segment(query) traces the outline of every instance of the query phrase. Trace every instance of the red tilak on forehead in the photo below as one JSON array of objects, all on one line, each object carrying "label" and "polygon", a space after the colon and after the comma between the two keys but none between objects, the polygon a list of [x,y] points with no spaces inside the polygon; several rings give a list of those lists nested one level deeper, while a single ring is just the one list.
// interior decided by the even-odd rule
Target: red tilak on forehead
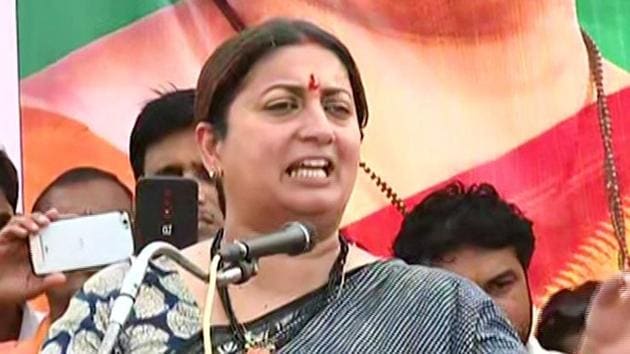
[{"label": "red tilak on forehead", "polygon": [[311,74],[309,79],[308,88],[309,90],[313,91],[318,90],[320,86],[315,77],[313,74]]}]

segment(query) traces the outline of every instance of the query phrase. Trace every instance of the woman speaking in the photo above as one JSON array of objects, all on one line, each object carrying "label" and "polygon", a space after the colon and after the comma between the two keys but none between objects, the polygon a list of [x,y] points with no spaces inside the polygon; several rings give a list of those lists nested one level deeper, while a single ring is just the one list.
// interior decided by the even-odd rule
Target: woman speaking
[{"label": "woman speaking", "polygon": [[[201,313],[212,309],[211,329],[213,353],[270,352],[311,353],[521,353],[525,351],[511,327],[488,297],[470,283],[444,272],[376,258],[349,244],[339,233],[339,225],[358,171],[360,143],[368,118],[367,104],[359,72],[351,55],[339,39],[307,22],[279,19],[246,30],[219,46],[206,62],[199,77],[195,113],[198,122],[196,133],[199,149],[210,174],[222,176],[226,198],[225,228],[211,241],[196,244],[184,252],[199,266],[207,269],[212,255],[225,243],[275,231],[290,220],[310,223],[317,230],[318,242],[310,253],[294,257],[279,255],[261,259],[259,274],[248,282],[220,290],[212,308],[203,308],[209,285],[165,261],[154,261],[145,277],[132,312],[115,347],[120,353],[203,352]],[[128,266],[112,266],[91,278],[73,299],[67,313],[51,327],[44,353],[96,353],[107,326],[112,304]]]}]

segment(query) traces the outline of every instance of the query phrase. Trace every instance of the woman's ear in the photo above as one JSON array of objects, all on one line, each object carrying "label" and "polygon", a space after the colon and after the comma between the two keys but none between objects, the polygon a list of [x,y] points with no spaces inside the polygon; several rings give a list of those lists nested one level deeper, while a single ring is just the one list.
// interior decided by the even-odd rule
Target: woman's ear
[{"label": "woman's ear", "polygon": [[219,150],[221,144],[218,138],[215,130],[209,122],[199,122],[195,129],[195,134],[196,140],[204,166],[209,171],[217,171],[221,170],[221,162]]}]

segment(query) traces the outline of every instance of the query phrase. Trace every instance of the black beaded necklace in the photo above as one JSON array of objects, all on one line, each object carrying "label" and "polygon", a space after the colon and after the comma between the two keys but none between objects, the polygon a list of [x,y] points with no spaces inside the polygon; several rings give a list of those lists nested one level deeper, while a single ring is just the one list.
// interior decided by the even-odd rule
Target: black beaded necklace
[{"label": "black beaded necklace", "polygon": [[[236,317],[229,293],[227,287],[219,287],[218,290],[220,299],[229,321],[231,331],[236,340],[246,348],[253,346],[247,338],[247,331],[243,324],[239,322]],[[340,250],[338,255],[330,270],[326,290],[328,297],[333,293],[336,286],[343,281],[343,274],[349,249],[348,241],[343,236],[339,235]],[[211,248],[211,258],[218,253],[224,233],[222,228],[217,233],[213,241]]]}]

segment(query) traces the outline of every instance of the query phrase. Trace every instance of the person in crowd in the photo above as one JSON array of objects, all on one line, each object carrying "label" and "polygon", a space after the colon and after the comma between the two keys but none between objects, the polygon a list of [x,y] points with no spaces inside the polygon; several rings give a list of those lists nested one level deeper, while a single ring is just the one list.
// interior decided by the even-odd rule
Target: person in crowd
[{"label": "person in crowd", "polygon": [[27,301],[36,297],[52,287],[63,286],[66,282],[66,275],[59,273],[55,273],[40,277],[33,273],[29,260],[28,237],[46,226],[50,222],[59,218],[57,211],[53,209],[45,214],[35,213],[30,216],[19,215],[12,217],[6,225],[0,229],[0,312],[2,316],[0,323],[2,330],[2,339],[0,343],[0,353],[34,353],[38,351],[37,337],[42,337],[46,325],[41,324],[46,314],[34,309]]},{"label": "person in crowd", "polygon": [[[92,167],[77,167],[63,173],[47,186],[34,203],[32,212],[44,213],[54,208],[62,215],[82,215],[99,214],[114,211],[125,211],[131,215],[132,209],[132,193],[114,174]],[[66,310],[70,299],[89,277],[94,274],[93,271],[77,271],[66,274],[66,283],[62,286],[52,287],[45,292],[50,305],[50,320],[53,321],[59,318]]]},{"label": "person in crowd", "polygon": [[532,327],[532,312],[533,306],[527,276],[527,271],[535,246],[535,241],[532,224],[517,207],[503,200],[492,185],[484,183],[467,187],[457,180],[430,194],[409,213],[405,217],[394,245],[394,255],[410,264],[416,264],[439,267],[451,271],[471,280],[481,288],[501,307],[516,330],[522,342],[527,344],[530,352],[540,352],[540,346],[530,334]]},{"label": "person in crowd", "polygon": [[[13,224],[25,220],[20,216],[15,216],[17,206],[19,185],[16,168],[4,150],[0,148],[0,319],[0,352],[6,352],[12,349],[17,345],[18,341],[22,341],[32,336],[35,332],[39,323],[44,315],[27,304],[26,300],[40,293],[45,286],[51,283],[56,284],[60,279],[52,277],[30,281],[22,287],[18,280],[28,278],[20,271],[29,266],[25,242],[16,241],[7,231],[13,228]],[[25,260],[24,264],[17,263]],[[23,236],[18,234],[16,238]]]},{"label": "person in crowd", "polygon": [[[339,225],[357,175],[360,145],[368,116],[365,94],[357,67],[346,47],[333,35],[308,22],[278,18],[238,34],[218,47],[206,62],[199,76],[195,106],[196,137],[206,169],[222,176],[226,200],[226,218],[223,230],[213,239],[196,244],[184,251],[191,261],[205,269],[220,247],[237,239],[247,239],[273,231],[294,220],[312,223],[317,235],[313,251],[297,256],[278,255],[260,259],[258,274],[248,282],[206,294],[214,288],[161,260],[152,263],[115,350],[119,352],[148,351],[201,352],[203,340],[210,341],[215,353],[265,352],[352,353],[525,353],[525,347],[489,297],[466,280],[437,269],[409,266],[398,260],[382,261],[348,243],[339,233]],[[112,266],[91,278],[72,300],[69,310],[51,327],[44,353],[96,352],[101,344],[112,305],[128,266]],[[205,303],[206,295],[216,295],[220,301]],[[202,327],[202,312],[212,319]],[[212,337],[201,335],[208,330]]]},{"label": "person in crowd", "polygon": [[194,89],[174,91],[162,94],[145,105],[137,118],[131,133],[129,145],[129,158],[136,181],[143,176],[168,175],[180,176],[194,179],[198,184],[199,189],[198,198],[199,203],[198,232],[199,239],[203,240],[214,237],[218,229],[222,227],[225,209],[221,179],[217,176],[211,176],[204,167],[195,141],[194,130]]},{"label": "person in crowd", "polygon": [[[394,254],[410,264],[429,265],[446,269],[474,281],[500,306],[517,330],[522,341],[527,343],[529,353],[549,353],[530,335],[532,303],[528,288],[527,270],[535,246],[531,222],[521,213],[517,207],[502,200],[496,190],[489,184],[474,185],[467,188],[460,183],[455,182],[430,194],[405,217],[394,245]],[[626,320],[630,314],[630,274],[617,275],[603,283],[592,300],[578,354],[610,354],[627,352],[630,347],[630,323]]]},{"label": "person in crowd", "polygon": [[563,289],[553,295],[544,306],[541,312],[536,333],[536,337],[544,348],[556,350],[567,353],[577,354],[581,345],[585,327],[586,317],[591,300],[601,283],[597,281],[588,281],[573,289]]},{"label": "person in crowd", "polygon": [[[7,297],[24,312],[20,323],[8,322],[3,324],[11,324],[13,329],[20,329],[20,334],[16,342],[8,343],[1,349],[17,353],[37,353],[51,323],[58,318],[67,308],[70,298],[95,271],[78,271],[61,274],[53,274],[43,278],[35,276],[32,272],[28,255],[27,236],[45,227],[52,220],[56,220],[59,216],[70,217],[78,215],[95,214],[118,210],[132,211],[132,193],[114,174],[96,168],[88,167],[80,167],[66,171],[49,184],[39,196],[34,204],[31,216],[17,216],[12,218],[5,227],[0,230],[0,258],[9,258],[0,265],[0,269],[4,270],[0,284],[0,299]],[[49,314],[35,312],[30,309],[26,300],[44,292],[49,305]]]},{"label": "person in crowd", "polygon": [[0,228],[4,226],[15,213],[17,205],[19,185],[18,181],[17,170],[2,147],[0,147]]}]

